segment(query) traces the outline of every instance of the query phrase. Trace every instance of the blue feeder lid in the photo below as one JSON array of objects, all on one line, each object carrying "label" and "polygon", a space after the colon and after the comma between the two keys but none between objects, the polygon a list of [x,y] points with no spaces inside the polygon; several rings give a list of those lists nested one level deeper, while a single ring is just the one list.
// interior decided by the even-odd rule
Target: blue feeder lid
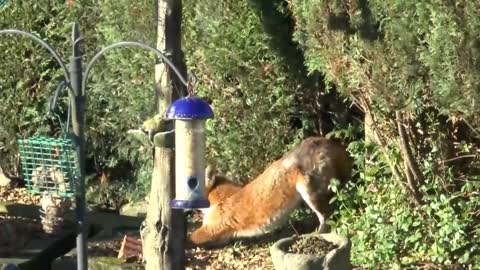
[{"label": "blue feeder lid", "polygon": [[213,118],[213,112],[211,108],[208,103],[204,100],[200,98],[196,97],[191,97],[191,96],[176,100],[167,110],[167,118],[172,119],[198,119]]}]

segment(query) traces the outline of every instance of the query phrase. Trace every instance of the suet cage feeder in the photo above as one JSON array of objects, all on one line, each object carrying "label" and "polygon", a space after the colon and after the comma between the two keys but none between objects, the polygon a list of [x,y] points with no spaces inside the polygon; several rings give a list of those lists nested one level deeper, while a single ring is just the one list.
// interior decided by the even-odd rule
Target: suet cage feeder
[{"label": "suet cage feeder", "polygon": [[62,197],[72,197],[75,193],[75,187],[77,176],[76,170],[77,158],[74,144],[72,138],[57,138],[40,136],[25,138],[17,138],[19,149],[23,174],[25,181],[27,190],[32,193],[39,194],[47,194]]}]

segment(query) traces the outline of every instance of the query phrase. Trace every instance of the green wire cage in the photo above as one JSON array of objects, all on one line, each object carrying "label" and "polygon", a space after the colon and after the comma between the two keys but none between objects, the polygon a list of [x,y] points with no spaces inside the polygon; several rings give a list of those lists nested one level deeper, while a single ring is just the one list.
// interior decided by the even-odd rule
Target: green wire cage
[{"label": "green wire cage", "polygon": [[63,136],[59,138],[43,136],[35,136],[27,138],[18,137],[17,141],[21,162],[23,175],[26,185],[28,191],[35,194],[42,194],[63,197],[70,197],[76,194],[76,189],[79,177],[78,168],[78,157],[74,140],[68,134],[71,112],[70,103],[68,106],[68,112],[66,125],[63,125],[59,115],[54,112],[55,106],[59,92],[67,88],[66,83],[62,81],[58,85],[53,96],[50,98],[48,115],[53,115],[58,119]]},{"label": "green wire cage", "polygon": [[77,156],[73,140],[69,138],[55,138],[40,136],[25,138],[18,138],[18,142],[21,161],[23,174],[27,189],[30,193],[42,194],[46,193],[52,195],[64,197],[72,197],[75,193],[75,188],[78,177],[77,168]]}]

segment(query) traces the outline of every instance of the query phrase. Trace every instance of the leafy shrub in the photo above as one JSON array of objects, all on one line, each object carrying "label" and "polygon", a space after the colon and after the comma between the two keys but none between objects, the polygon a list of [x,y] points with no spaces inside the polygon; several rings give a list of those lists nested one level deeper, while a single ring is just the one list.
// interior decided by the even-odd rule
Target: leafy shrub
[{"label": "leafy shrub", "polygon": [[[156,60],[150,53],[141,50],[115,49],[99,59],[92,70],[86,90],[88,99],[86,121],[88,169],[89,173],[99,173],[105,170],[111,176],[121,180],[131,180],[143,172],[135,171],[149,167],[141,165],[149,161],[150,153],[137,152],[136,145],[126,138],[126,129],[137,127],[147,118],[155,113],[155,96],[153,90],[153,65]],[[102,48],[117,41],[126,40],[144,41],[148,44],[154,44],[153,7],[151,1],[101,1],[79,0],[70,8],[62,1],[53,1],[42,3],[24,3],[20,1],[13,1],[0,11],[0,28],[15,28],[32,32],[49,42],[66,62],[71,52],[71,22],[77,20],[85,40],[83,48],[85,60],[89,60]],[[34,134],[60,135],[58,120],[43,117],[47,111],[47,102],[60,78],[62,73],[50,55],[43,49],[28,39],[19,37],[1,36],[0,96],[3,105],[0,109],[0,165],[17,175],[19,166],[15,142],[16,136],[30,136]],[[58,101],[58,112],[65,121],[66,114],[66,97]]]},{"label": "leafy shrub", "polygon": [[[301,82],[298,76],[289,76],[298,70],[287,62],[281,52],[271,49],[278,43],[274,36],[265,33],[261,16],[251,4],[231,1],[218,5],[206,1],[186,2],[185,4],[184,45],[189,67],[194,67],[202,82],[199,94],[213,100],[216,118],[208,123],[208,144],[210,155],[218,161],[220,170],[245,181],[262,170],[273,159],[278,157],[302,137],[309,124],[307,120],[300,120],[303,128],[299,130],[292,129],[291,118],[300,118],[304,110],[295,104]],[[92,70],[87,87],[88,105],[87,110],[88,172],[92,174],[89,178],[89,183],[94,186],[98,174],[105,172],[109,178],[125,181],[137,178],[135,197],[142,197],[143,188],[148,188],[151,166],[147,165],[151,153],[138,151],[138,146],[126,138],[126,130],[137,126],[155,111],[155,103],[152,89],[154,56],[141,50],[115,49],[99,59]],[[129,0],[93,2],[89,0],[79,0],[70,8],[62,1],[55,1],[45,5],[35,4],[30,5],[14,2],[0,11],[0,28],[16,28],[34,32],[51,43],[65,60],[70,53],[71,22],[75,19],[80,22],[81,30],[85,40],[85,59],[91,59],[94,54],[107,45],[120,40],[140,40],[152,45],[155,39],[154,8],[151,1],[133,1]],[[48,99],[61,76],[61,72],[49,55],[27,39],[15,38],[11,40],[2,37],[6,49],[0,54],[3,66],[0,76],[4,109],[0,109],[2,165],[7,167],[9,172],[18,173],[19,166],[14,141],[17,135],[28,136],[38,133],[60,136],[58,124],[55,119],[43,119]],[[66,114],[66,99],[62,98],[58,103],[58,112],[65,120]],[[12,114],[9,108],[16,108],[16,112]],[[231,20],[231,16],[236,16],[238,20]]]},{"label": "leafy shrub", "polygon": [[[474,11],[480,7],[477,2],[465,1],[431,3],[414,1],[336,1],[310,0],[288,2],[296,22],[295,38],[305,51],[305,62],[310,72],[322,72],[327,82],[374,118],[374,140],[378,147],[355,143],[351,144],[355,157],[366,162],[360,168],[361,181],[349,184],[347,189],[340,192],[337,203],[341,206],[336,218],[338,230],[351,236],[354,244],[353,257],[355,263],[368,268],[390,268],[418,267],[428,265],[464,267],[478,265],[480,251],[474,246],[478,239],[478,194],[466,190],[478,185],[479,165],[478,115],[479,109],[478,37],[480,20]],[[407,191],[415,192],[419,194],[416,200]],[[411,172],[416,165],[415,175]],[[403,127],[405,135],[400,134]]]},{"label": "leafy shrub", "polygon": [[296,20],[296,30],[295,37],[305,49],[306,63],[310,71],[320,71],[325,73],[327,81],[336,85],[341,92],[357,100],[364,96],[369,99],[371,107],[380,109],[405,108],[410,111],[422,110],[422,103],[431,103],[443,113],[461,113],[467,116],[475,114],[479,110],[478,101],[480,97],[478,68],[480,54],[478,36],[480,29],[480,20],[475,12],[480,6],[478,2],[466,1],[432,3],[413,1],[359,1],[352,3],[341,1],[310,0],[291,3],[291,9]]},{"label": "leafy shrub", "polygon": [[299,81],[288,75],[288,67],[281,57],[271,46],[272,37],[266,34],[262,26],[262,20],[249,3],[245,1],[224,1],[220,3],[209,1],[184,1],[184,43],[187,66],[194,68],[202,83],[199,87],[199,94],[211,99],[215,117],[207,123],[207,140],[210,157],[216,160],[220,171],[244,182],[249,180],[265,168],[271,160],[279,157],[293,144],[299,141],[302,135],[301,130],[290,129],[290,118],[299,111],[296,107],[296,93],[299,89]]},{"label": "leafy shrub", "polygon": [[[1,34],[0,39],[0,96],[2,103],[0,110],[0,146],[1,156],[0,165],[9,171],[18,172],[18,165],[16,155],[16,135],[27,136],[35,134],[48,132],[54,134],[58,132],[52,125],[58,124],[45,117],[47,110],[47,100],[54,90],[61,72],[54,60],[45,49],[28,39],[17,35],[9,35]],[[59,23],[61,19],[68,20],[68,13],[66,9],[55,3],[51,3],[47,5],[29,4],[17,1],[13,1],[0,10],[0,29],[16,28],[32,32],[50,42],[60,54],[64,55],[67,48],[66,39],[69,28],[64,23]]]},{"label": "leafy shrub", "polygon": [[[141,150],[136,142],[126,136],[126,130],[139,127],[142,122],[156,113],[156,105],[154,89],[154,71],[153,67],[156,62],[156,57],[151,53],[140,49],[122,48],[117,48],[104,55],[93,68],[89,91],[89,113],[86,121],[90,128],[88,135],[92,140],[92,150],[89,157],[96,166],[96,171],[106,171],[115,180],[126,181],[131,183],[126,189],[125,196],[130,199],[142,199],[149,190],[152,168],[151,153],[147,149]],[[149,45],[155,45],[155,40],[153,18],[153,6],[151,1],[133,1],[129,0],[115,1],[105,0],[99,7],[102,19],[97,22],[95,36],[102,47],[124,40],[144,42]]]},{"label": "leafy shrub", "polygon": [[[447,192],[437,182],[455,178],[451,174],[431,176],[424,187],[426,193],[431,194],[425,198],[425,204],[419,208],[409,203],[411,199],[401,188],[396,181],[392,181],[392,175],[384,156],[376,146],[358,141],[350,144],[349,149],[356,161],[360,178],[350,183],[343,189],[338,192],[334,203],[338,205],[338,210],[330,222],[337,232],[351,237],[353,243],[352,258],[354,264],[369,269],[377,268],[390,269],[415,268],[430,264],[455,267],[471,267],[480,264],[479,248],[475,245],[480,239],[480,232],[478,224],[478,212],[480,200],[480,194],[471,191],[479,188],[478,176],[471,178],[460,187],[459,191]],[[391,155],[398,155],[392,147]]]}]

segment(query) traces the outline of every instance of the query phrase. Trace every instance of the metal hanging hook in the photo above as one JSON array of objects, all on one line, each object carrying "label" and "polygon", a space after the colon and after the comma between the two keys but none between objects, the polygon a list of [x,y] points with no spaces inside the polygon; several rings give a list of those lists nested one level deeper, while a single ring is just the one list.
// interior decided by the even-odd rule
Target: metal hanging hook
[{"label": "metal hanging hook", "polygon": [[55,114],[55,109],[58,98],[59,92],[65,89],[66,89],[71,92],[71,88],[67,86],[67,82],[65,80],[61,80],[58,84],[56,89],[52,96],[51,96],[49,100],[47,116],[53,114],[58,120],[62,131],[64,136],[67,136],[68,130],[70,125],[71,109],[71,104],[72,103],[68,102],[67,115],[66,125],[64,126],[62,123],[60,116],[56,113]]}]

